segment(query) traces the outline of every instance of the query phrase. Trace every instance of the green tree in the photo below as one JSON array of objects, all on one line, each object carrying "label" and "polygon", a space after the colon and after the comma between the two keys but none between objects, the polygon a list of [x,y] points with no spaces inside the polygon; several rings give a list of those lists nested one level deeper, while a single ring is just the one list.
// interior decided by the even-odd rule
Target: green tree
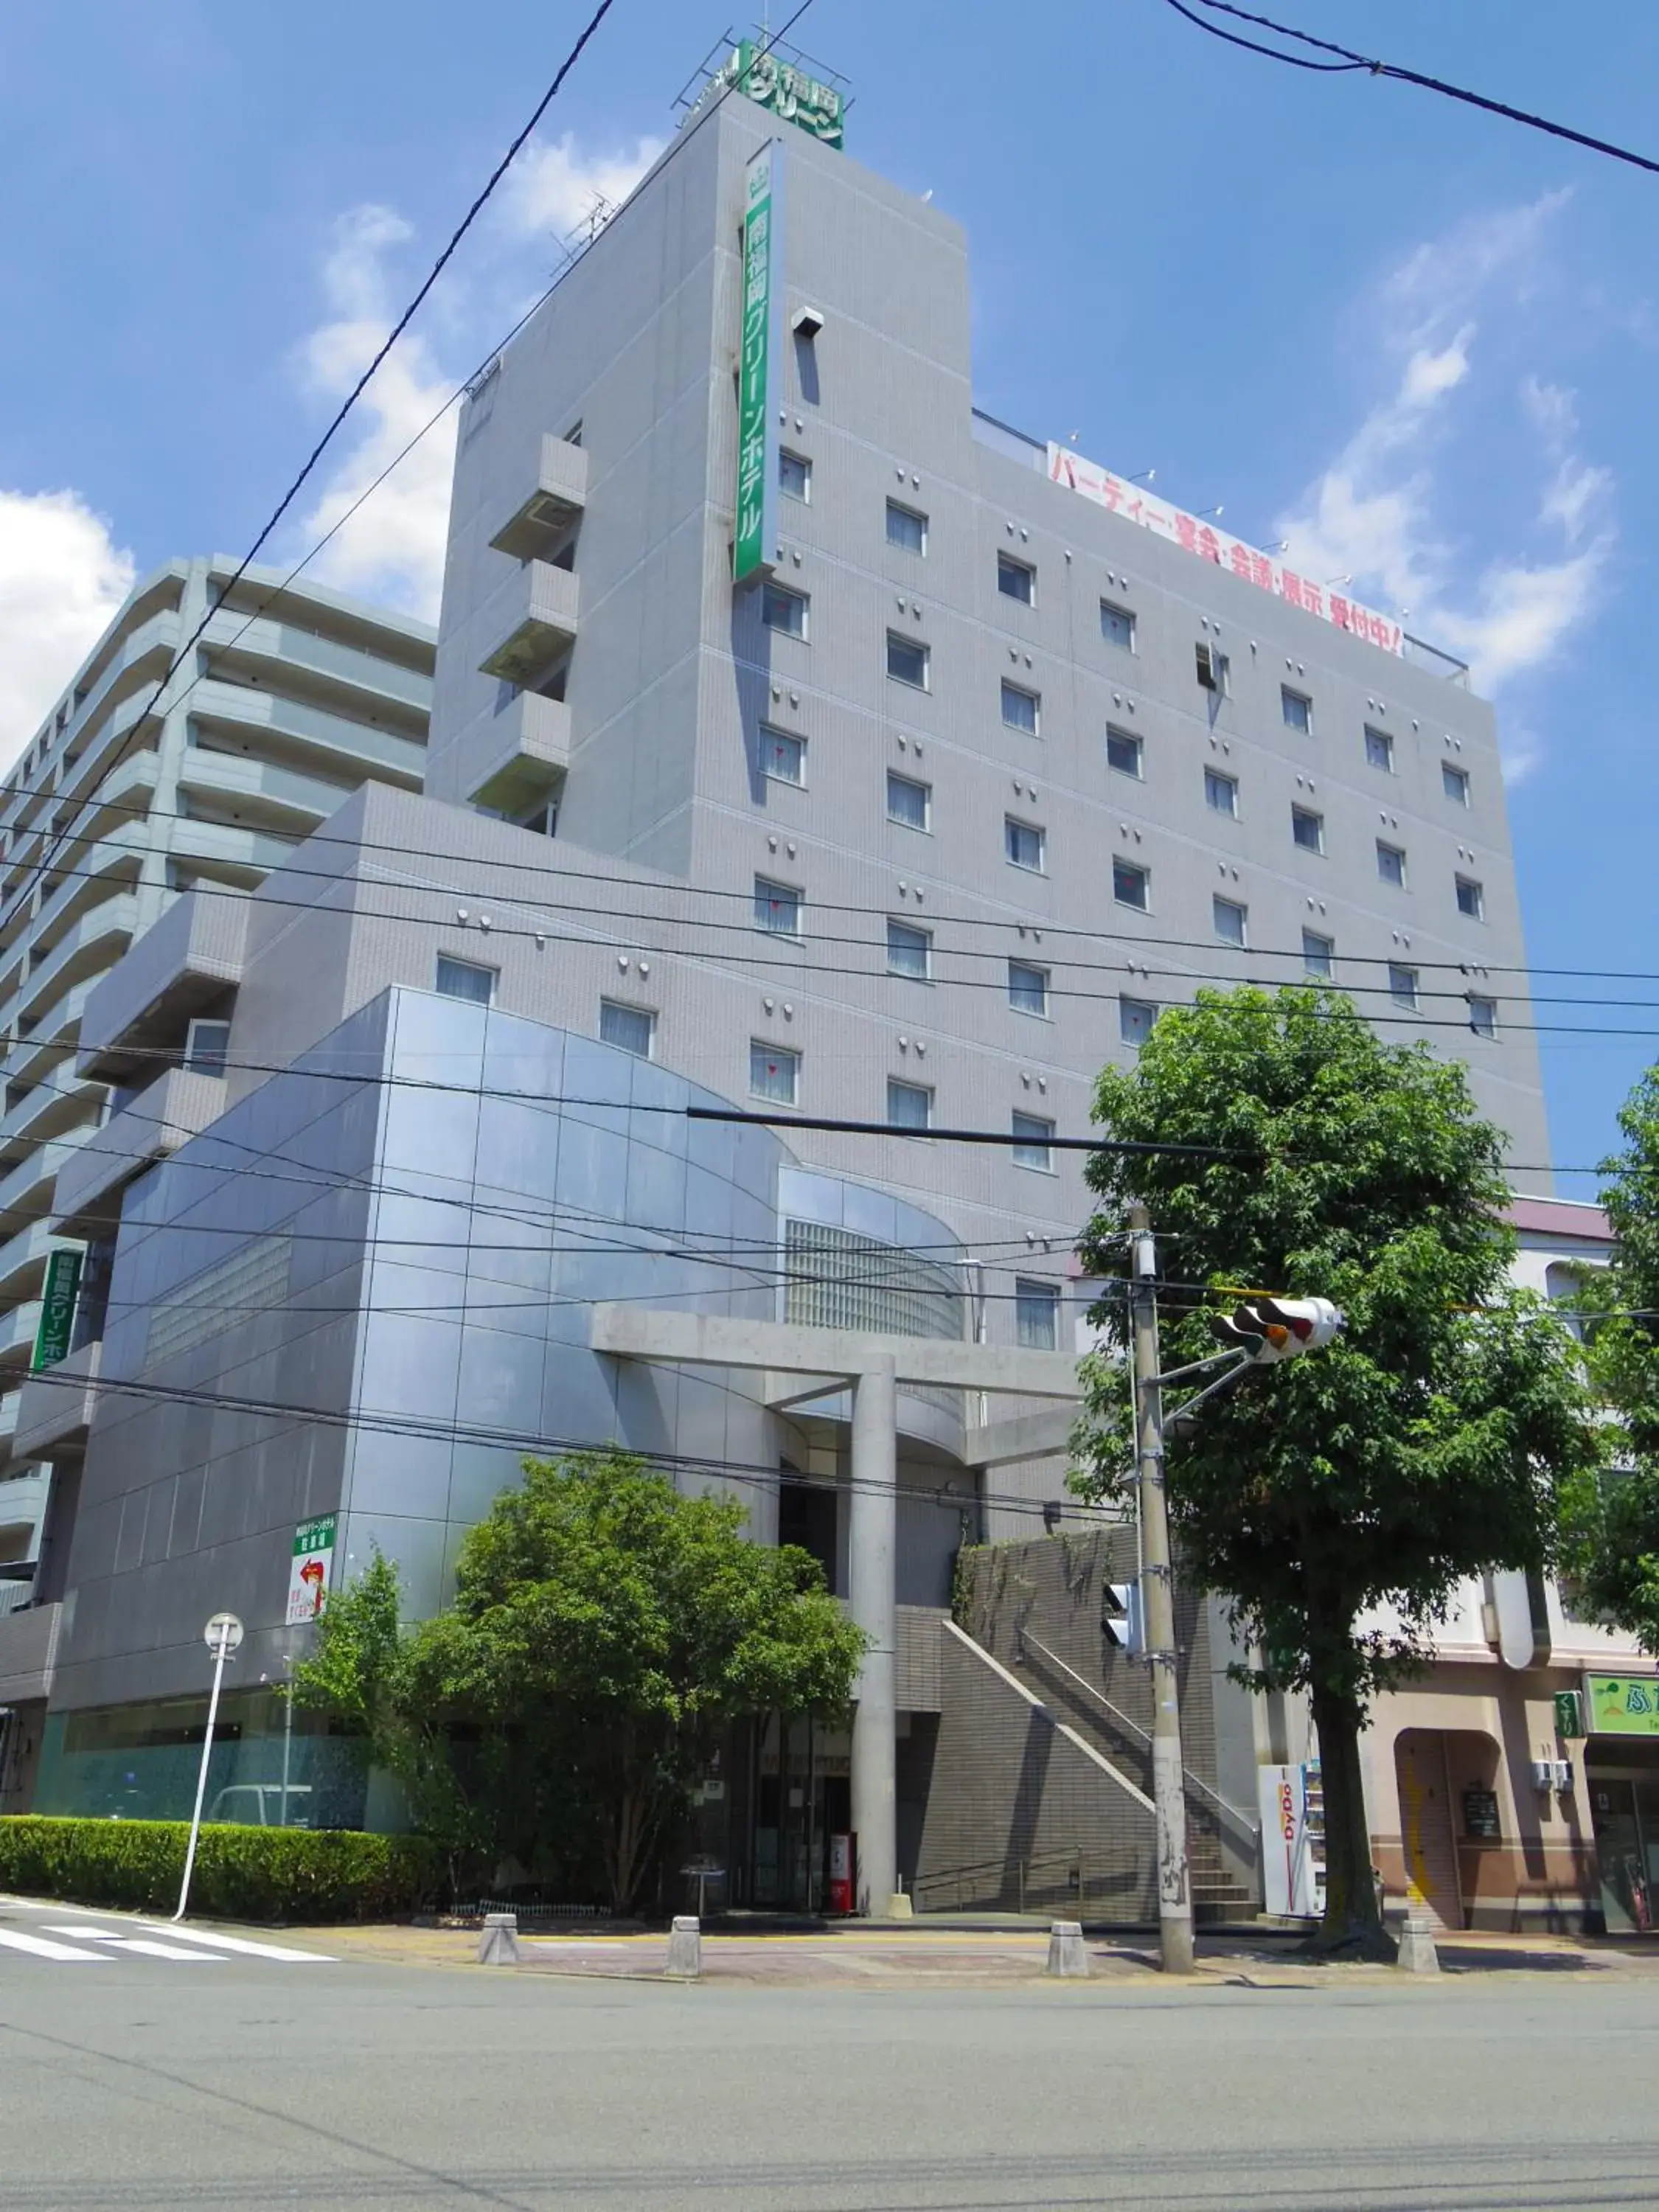
[{"label": "green tree", "polygon": [[[1165,1367],[1215,1351],[1206,1318],[1249,1289],[1333,1297],[1347,1313],[1348,1329],[1332,1349],[1249,1376],[1170,1434],[1166,1482],[1181,1571],[1229,1601],[1252,1658],[1243,1674],[1256,1688],[1305,1691],[1318,1732],[1327,1829],[1327,1911],[1320,1942],[1384,1954],[1361,1790],[1358,1739],[1372,1697],[1423,1662],[1436,1619],[1461,1577],[1490,1568],[1541,1570],[1553,1555],[1559,1486],[1595,1455],[1571,1338],[1544,1306],[1511,1287],[1500,1134],[1475,1114],[1462,1066],[1381,1042],[1339,993],[1313,988],[1200,993],[1194,1004],[1161,1015],[1133,1071],[1101,1076],[1094,1112],[1104,1136],[1117,1142],[1193,1149],[1091,1155],[1087,1176],[1101,1202],[1082,1239],[1087,1265],[1103,1278],[1127,1277],[1123,1224],[1132,1200],[1147,1203],[1159,1243]],[[1111,1346],[1087,1364],[1082,1487],[1096,1498],[1132,1495],[1133,1461],[1126,1299],[1109,1292],[1095,1311]]]},{"label": "green tree", "polygon": [[1625,1147],[1602,1163],[1601,1196],[1617,1239],[1608,1267],[1586,1275],[1576,1303],[1584,1328],[1587,1361],[1595,1393],[1609,1413],[1608,1467],[1581,1475],[1566,1498],[1565,1516],[1576,1604],[1636,1636],[1644,1650],[1659,1655],[1659,1070],[1650,1070],[1639,1080],[1619,1116]]},{"label": "green tree", "polygon": [[[523,1486],[504,1492],[462,1544],[453,1603],[406,1633],[397,1627],[393,1586],[390,1650],[384,1573],[375,1568],[324,1613],[317,1659],[295,1672],[298,1693],[366,1730],[386,1763],[410,1780],[419,1817],[531,1862],[538,1847],[580,1829],[598,1852],[614,1910],[630,1910],[659,1850],[671,1840],[712,1754],[732,1723],[773,1710],[841,1715],[848,1706],[865,1641],[825,1589],[818,1565],[798,1548],[765,1547],[744,1537],[744,1506],[727,1496],[685,1497],[636,1457],[611,1451],[526,1463]],[[379,1572],[373,1596],[358,1596]]]}]

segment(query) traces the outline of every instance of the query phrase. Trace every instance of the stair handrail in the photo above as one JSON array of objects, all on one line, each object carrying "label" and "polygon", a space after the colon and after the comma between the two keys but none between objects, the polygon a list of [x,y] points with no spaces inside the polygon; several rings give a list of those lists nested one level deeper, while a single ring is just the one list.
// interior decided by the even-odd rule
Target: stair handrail
[{"label": "stair handrail", "polygon": [[[1150,1750],[1153,1740],[1151,1733],[1128,1717],[1085,1677],[1027,1631],[1022,1632],[1020,1641],[1033,1649],[1104,1709],[1120,1727],[1136,1738]],[[1188,1766],[1182,1768],[1186,1784],[1212,1802],[1224,1820],[1237,1824],[1248,1832],[1254,1850],[1259,1830],[1256,1816],[1227,1802],[1210,1784]]]}]

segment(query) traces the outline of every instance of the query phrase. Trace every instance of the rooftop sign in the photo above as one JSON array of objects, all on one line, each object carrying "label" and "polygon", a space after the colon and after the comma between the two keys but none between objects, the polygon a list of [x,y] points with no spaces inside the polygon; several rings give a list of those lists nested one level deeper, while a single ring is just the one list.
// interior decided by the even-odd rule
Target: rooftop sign
[{"label": "rooftop sign", "polygon": [[792,123],[826,145],[840,149],[843,146],[844,100],[840,91],[822,82],[769,50],[759,51],[753,40],[742,40],[722,67],[715,71],[702,97],[732,86],[781,120]]},{"label": "rooftop sign", "polygon": [[1175,507],[1052,441],[1048,446],[1048,477],[1180,548],[1389,653],[1403,655],[1405,634],[1400,623],[1298,574],[1271,556],[1216,530],[1201,519]]}]

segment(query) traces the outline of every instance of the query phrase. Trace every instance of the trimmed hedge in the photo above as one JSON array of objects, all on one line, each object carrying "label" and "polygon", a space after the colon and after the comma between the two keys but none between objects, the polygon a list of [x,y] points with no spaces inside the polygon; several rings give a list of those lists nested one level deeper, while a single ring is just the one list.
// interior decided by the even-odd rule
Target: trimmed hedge
[{"label": "trimmed hedge", "polygon": [[[345,1831],[314,1831],[213,1823],[201,1830],[191,1891],[191,1910],[205,1917],[290,1923],[386,1919],[404,1914],[428,1901],[437,1883],[436,1858],[429,1844],[418,1837]],[[189,1832],[188,1823],[23,1815],[0,1818],[0,1890],[149,1911],[175,1909]]]}]

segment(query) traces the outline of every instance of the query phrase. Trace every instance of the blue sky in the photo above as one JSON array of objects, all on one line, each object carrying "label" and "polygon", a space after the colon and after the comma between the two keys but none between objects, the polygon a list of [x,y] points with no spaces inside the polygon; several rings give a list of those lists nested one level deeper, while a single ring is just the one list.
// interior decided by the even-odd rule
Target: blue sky
[{"label": "blue sky", "polygon": [[[1659,180],[1400,84],[1290,71],[1201,36],[1159,0],[1031,0],[1014,15],[986,1],[814,0],[795,37],[853,81],[849,149],[963,221],[972,240],[980,404],[1123,471],[1157,465],[1158,490],[1261,543],[1285,536],[1307,573],[1335,574],[1474,663],[1499,708],[1530,951],[1538,968],[1658,969],[1650,852],[1658,829],[1649,721],[1655,580],[1649,517],[1659,504],[1659,281],[1653,254]],[[588,9],[512,0],[331,0],[254,11],[185,0],[9,0],[0,42],[0,757],[17,750],[134,574],[174,552],[243,548],[349,380],[531,106]],[[618,0],[543,131],[313,487],[278,550],[296,553],[422,421],[546,281],[596,188],[614,199],[672,125],[672,100],[726,22],[665,0]],[[1639,0],[1583,0],[1570,19],[1540,0],[1282,0],[1287,21],[1658,155],[1659,11]],[[436,434],[329,550],[321,573],[353,589],[429,608],[441,555],[448,445]],[[1656,1039],[1541,1036],[1557,1162],[1593,1163]],[[1540,1021],[1659,1030],[1659,986],[1539,976]]]}]

